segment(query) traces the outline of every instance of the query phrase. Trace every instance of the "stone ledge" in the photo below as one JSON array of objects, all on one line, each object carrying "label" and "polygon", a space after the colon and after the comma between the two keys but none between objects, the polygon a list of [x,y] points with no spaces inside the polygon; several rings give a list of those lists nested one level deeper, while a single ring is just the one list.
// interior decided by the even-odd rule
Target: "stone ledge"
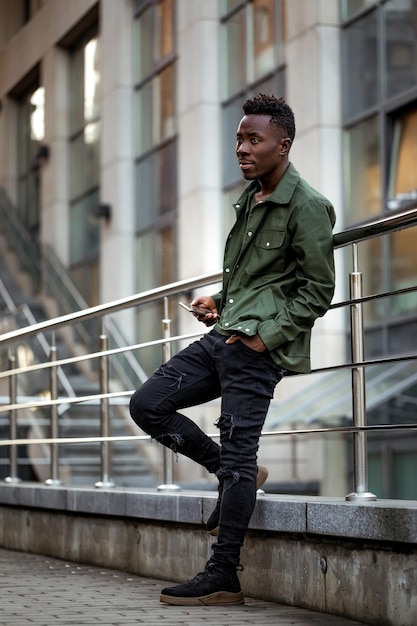
[{"label": "stone ledge", "polygon": [[[348,502],[343,498],[266,495],[259,494],[249,529],[285,533],[306,533],[323,536],[332,536],[340,538],[417,544],[417,501],[382,500],[371,502]],[[38,483],[0,484],[0,504],[77,513],[162,521],[185,524],[203,525],[213,510],[218,493],[193,491],[169,493],[158,492],[153,489],[133,489],[123,488],[101,489],[80,487],[48,486]]]}]

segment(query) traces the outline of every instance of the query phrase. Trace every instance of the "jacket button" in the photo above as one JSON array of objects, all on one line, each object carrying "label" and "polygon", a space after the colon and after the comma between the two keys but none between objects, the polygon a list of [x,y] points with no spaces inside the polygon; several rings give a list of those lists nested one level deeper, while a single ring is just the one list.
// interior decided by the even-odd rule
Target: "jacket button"
[{"label": "jacket button", "polygon": [[249,237],[251,237],[253,233],[252,231],[248,231],[248,233],[247,233]]},{"label": "jacket button", "polygon": [[225,272],[228,273],[230,272],[230,268],[225,268]]},{"label": "jacket button", "polygon": [[231,297],[228,301],[229,303],[233,303],[234,301]]}]

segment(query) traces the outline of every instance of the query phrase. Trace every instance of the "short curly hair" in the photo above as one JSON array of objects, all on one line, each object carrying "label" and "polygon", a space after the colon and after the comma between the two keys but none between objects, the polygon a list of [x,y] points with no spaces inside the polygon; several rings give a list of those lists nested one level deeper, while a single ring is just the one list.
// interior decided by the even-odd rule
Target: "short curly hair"
[{"label": "short curly hair", "polygon": [[284,130],[293,142],[296,130],[294,115],[292,110],[283,98],[277,98],[272,95],[270,96],[260,93],[255,96],[247,100],[243,105],[243,110],[246,115],[254,114],[255,115],[267,115],[271,116],[271,123]]}]

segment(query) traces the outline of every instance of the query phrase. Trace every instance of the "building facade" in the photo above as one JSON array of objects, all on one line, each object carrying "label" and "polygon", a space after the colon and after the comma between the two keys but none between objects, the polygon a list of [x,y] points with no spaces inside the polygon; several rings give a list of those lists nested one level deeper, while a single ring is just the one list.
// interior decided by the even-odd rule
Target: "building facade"
[{"label": "building facade", "polygon": [[[244,100],[260,90],[284,97],[295,112],[297,131],[291,159],[304,178],[332,201],[337,211],[336,231],[415,205],[417,194],[417,0],[106,0],[0,0],[0,184],[29,233],[40,245],[52,250],[89,306],[117,299],[167,283],[220,269],[224,240],[233,219],[232,203],[244,187],[234,154],[235,133]],[[367,292],[415,284],[417,257],[413,229],[378,242],[372,240],[360,249]],[[368,357],[403,350],[410,324],[416,324],[415,294],[366,308]],[[313,340],[313,366],[320,367],[343,361],[346,348],[346,320],[343,313],[334,312],[317,323]],[[127,313],[122,322],[127,337],[139,340],[159,332],[159,318],[151,307],[139,314]],[[338,277],[336,299],[345,298],[350,260],[339,250],[336,256]],[[291,382],[283,393],[292,394]]]}]

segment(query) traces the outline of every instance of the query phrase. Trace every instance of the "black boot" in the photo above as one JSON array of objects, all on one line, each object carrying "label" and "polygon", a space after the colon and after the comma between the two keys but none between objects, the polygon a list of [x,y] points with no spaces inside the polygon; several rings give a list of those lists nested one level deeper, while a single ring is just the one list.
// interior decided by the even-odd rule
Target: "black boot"
[{"label": "black boot", "polygon": [[170,604],[185,606],[202,606],[238,604],[244,603],[244,597],[242,593],[238,577],[235,568],[228,570],[213,561],[208,561],[204,570],[189,581],[176,586],[163,589],[160,596],[160,601]]},{"label": "black boot", "polygon": [[[219,481],[219,485],[218,490],[219,493],[215,508],[211,514],[206,524],[206,529],[209,534],[213,536],[217,536],[219,531],[218,524],[219,526],[220,510],[221,502],[223,490],[223,481]],[[260,489],[267,479],[268,475],[268,469],[262,466],[258,466],[257,470],[257,474],[256,489]]]}]

